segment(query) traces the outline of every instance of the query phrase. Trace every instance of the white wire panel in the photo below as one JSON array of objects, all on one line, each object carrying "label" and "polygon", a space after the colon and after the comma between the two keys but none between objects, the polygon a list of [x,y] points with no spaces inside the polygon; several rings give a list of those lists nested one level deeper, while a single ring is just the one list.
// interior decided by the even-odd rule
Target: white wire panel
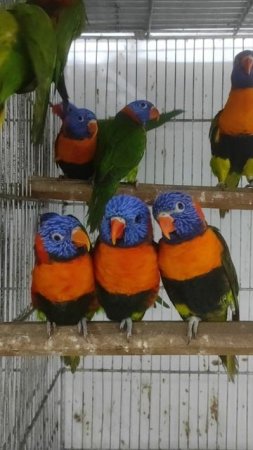
[{"label": "white wire panel", "polygon": [[[251,449],[253,440],[251,422],[253,414],[252,397],[252,371],[253,357],[239,357],[240,371],[234,383],[229,383],[217,355],[207,357],[148,357],[86,357],[74,376],[66,371],[64,378],[63,442],[66,449],[232,449]],[[99,119],[112,116],[127,103],[137,98],[147,98],[155,103],[161,112],[181,107],[185,112],[174,121],[148,134],[147,151],[139,169],[138,179],[143,182],[191,185],[214,185],[218,182],[211,172],[209,164],[211,152],[208,136],[211,118],[224,106],[230,87],[230,76],[234,55],[244,48],[252,48],[253,39],[191,39],[138,41],[129,39],[100,39],[96,40],[77,40],[71,49],[66,74],[71,100],[80,106],[85,106],[95,111]],[[227,241],[238,273],[241,288],[240,299],[241,320],[252,320],[252,213],[248,211],[232,211],[221,221],[217,210],[204,210],[208,222],[219,227]],[[159,306],[145,313],[145,320],[180,320],[173,306],[168,310]],[[75,214],[82,220],[84,214],[80,206],[75,205]],[[160,239],[160,231],[154,223],[155,239]],[[74,214],[72,206],[66,206],[65,211]],[[167,294],[161,288],[162,297],[168,302]],[[95,320],[105,317],[97,316]]]}]

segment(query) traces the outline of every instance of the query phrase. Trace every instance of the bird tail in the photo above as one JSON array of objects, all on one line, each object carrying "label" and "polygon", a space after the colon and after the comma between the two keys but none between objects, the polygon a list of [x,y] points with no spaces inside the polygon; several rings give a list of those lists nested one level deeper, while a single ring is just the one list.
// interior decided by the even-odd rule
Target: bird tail
[{"label": "bird tail", "polygon": [[[235,172],[232,172],[228,174],[226,178],[226,187],[231,188],[235,188],[238,186],[241,176],[241,175]],[[219,212],[220,214],[220,218],[224,218],[226,214],[229,210],[225,210],[221,209]]]},{"label": "bird tail", "polygon": [[234,382],[234,378],[235,376],[238,372],[238,361],[235,355],[220,355],[220,358],[224,367],[226,371],[228,376],[228,380]]},{"label": "bird tail", "polygon": [[3,103],[0,103],[0,128],[3,124],[5,116],[4,105]]},{"label": "bird tail", "polygon": [[117,188],[117,184],[110,180],[105,180],[102,182],[94,185],[91,198],[88,209],[88,218],[87,222],[90,228],[90,231],[93,232],[99,228],[101,222],[103,217],[106,204],[110,199],[114,195]]},{"label": "bird tail", "polygon": [[75,373],[80,362],[80,357],[78,356],[63,356],[63,361],[65,365],[65,366],[70,367],[71,372],[74,373]]}]

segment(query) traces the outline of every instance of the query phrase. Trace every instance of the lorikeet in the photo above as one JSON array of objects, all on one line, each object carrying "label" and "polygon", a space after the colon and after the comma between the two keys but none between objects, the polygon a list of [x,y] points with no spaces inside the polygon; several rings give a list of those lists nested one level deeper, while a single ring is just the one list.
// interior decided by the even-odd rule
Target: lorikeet
[{"label": "lorikeet", "polygon": [[57,45],[57,55],[53,81],[59,93],[64,101],[68,100],[68,95],[65,83],[64,74],[64,69],[66,64],[69,51],[72,41],[78,38],[85,29],[86,17],[85,5],[83,0],[29,0],[27,3],[39,5],[47,13],[51,20],[55,30]]},{"label": "lorikeet", "polygon": [[[245,175],[250,185],[253,185],[253,51],[245,50],[235,56],[231,78],[231,88],[228,99],[224,107],[215,117],[212,122],[209,135],[211,144],[212,157],[210,163],[213,173],[218,179],[219,185],[233,188],[238,186],[241,176]],[[222,217],[225,214],[221,212]]]},{"label": "lorikeet", "polygon": [[95,175],[92,196],[89,204],[88,217],[88,223],[92,232],[99,227],[104,213],[104,209],[107,202],[114,194],[121,180],[128,175],[128,173],[138,165],[142,158],[146,147],[146,134],[145,125],[147,121],[159,119],[159,112],[150,101],[143,100],[137,100],[130,103],[121,110],[109,124],[105,121],[101,126],[98,133],[98,148],[95,163]]},{"label": "lorikeet", "polygon": [[[198,204],[194,202],[189,195],[178,192],[160,194],[153,204],[153,214],[162,231],[162,238],[159,243],[158,259],[160,271],[164,287],[170,299],[183,319],[189,321],[188,332],[188,339],[191,340],[192,335],[196,335],[199,321],[227,321],[227,310],[231,307],[233,320],[239,320],[238,294],[239,290],[236,272],[225,240],[217,229],[207,224],[202,210]],[[221,360],[227,371],[230,380],[234,380],[234,376],[237,372],[238,365],[236,357],[221,355]]]},{"label": "lorikeet", "polygon": [[11,9],[7,10],[0,9],[0,114],[3,118],[4,103],[13,93],[21,93],[31,91],[36,88],[35,95],[36,93],[33,115],[32,135],[35,142],[39,142],[43,131],[47,108],[51,83],[55,67],[56,47],[56,39],[52,24],[48,17],[42,9],[36,6],[19,3],[13,5]]},{"label": "lorikeet", "polygon": [[98,128],[95,114],[91,111],[85,108],[78,108],[74,105],[68,102],[64,102],[60,104],[53,105],[52,109],[55,115],[56,113],[62,120],[62,125],[55,142],[55,161],[61,168],[64,174],[69,178],[75,178],[87,180],[93,175],[94,169],[94,159],[97,146],[97,134]]},{"label": "lorikeet", "polygon": [[109,319],[120,322],[120,328],[127,327],[127,337],[131,337],[132,327],[132,321],[141,320],[146,310],[155,303],[158,295],[160,277],[157,260],[157,252],[152,239],[152,228],[150,215],[148,207],[138,198],[127,195],[118,195],[111,198],[106,207],[100,230],[100,235],[95,246],[93,259],[98,299],[106,314]]},{"label": "lorikeet", "polygon": [[54,213],[46,213],[41,216],[39,229],[35,238],[35,254],[36,260],[32,275],[32,285],[31,290],[33,306],[44,313],[47,319],[48,333],[51,334],[54,325],[73,325],[78,324],[79,331],[86,336],[87,332],[86,319],[90,320],[98,308],[98,305],[95,294],[95,285],[92,261],[89,253],[90,247],[90,243],[88,235],[78,219],[70,215],[64,216]]}]

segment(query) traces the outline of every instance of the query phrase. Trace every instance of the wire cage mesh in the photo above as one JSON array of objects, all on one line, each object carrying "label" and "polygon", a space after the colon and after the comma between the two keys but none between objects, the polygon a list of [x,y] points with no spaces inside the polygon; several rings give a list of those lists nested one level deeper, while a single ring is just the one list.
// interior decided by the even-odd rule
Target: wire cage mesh
[{"label": "wire cage mesh", "polygon": [[[253,360],[251,356],[239,357],[240,371],[234,383],[228,383],[227,377],[216,356],[145,356],[90,356],[83,358],[75,374],[65,369],[59,357],[4,357],[0,359],[0,431],[0,448],[4,450],[70,449],[251,449],[253,441]],[[138,180],[142,182],[181,185],[201,185],[210,186],[216,183],[209,166],[210,150],[208,135],[211,119],[224,104],[230,88],[230,74],[234,55],[243,49],[253,47],[253,38],[180,38],[176,39],[80,38],[71,46],[66,71],[67,84],[71,100],[79,106],[84,105],[95,112],[98,118],[111,117],[128,102],[137,98],[149,98],[162,112],[181,107],[185,112],[174,120],[155,131],[149,132],[147,150],[139,169]],[[29,198],[29,176],[59,176],[61,171],[54,165],[53,144],[59,128],[59,122],[48,113],[43,145],[36,146],[31,143],[30,132],[33,95],[13,96],[8,103],[5,122],[0,137],[0,230],[0,311],[1,321],[30,320],[37,319],[34,315],[27,317],[30,307],[31,270],[33,265],[33,241],[39,215],[46,211],[75,214],[84,224],[86,219],[86,206],[83,202],[39,201]],[[240,311],[242,320],[252,320],[252,213],[248,211],[232,211],[221,221],[217,210],[204,210],[209,223],[220,228],[230,248],[240,281]],[[168,310],[159,306],[145,313],[145,320],[180,320],[173,307]],[[154,223],[155,239],[159,239],[159,231]],[[95,320],[106,320],[104,316],[97,315]],[[161,287],[161,296],[167,298]]]}]

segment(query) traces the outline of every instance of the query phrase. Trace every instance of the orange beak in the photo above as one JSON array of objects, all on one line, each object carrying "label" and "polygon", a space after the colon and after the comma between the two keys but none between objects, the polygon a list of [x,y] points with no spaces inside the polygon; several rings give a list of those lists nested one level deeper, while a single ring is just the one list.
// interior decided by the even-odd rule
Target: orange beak
[{"label": "orange beak", "polygon": [[158,121],[160,117],[160,114],[157,108],[153,106],[150,111],[150,120],[156,120]]},{"label": "orange beak", "polygon": [[97,135],[98,129],[97,121],[94,119],[95,120],[90,120],[87,126],[90,134],[91,134],[91,136],[95,135],[96,133]]},{"label": "orange beak", "polygon": [[120,218],[115,217],[111,219],[111,237],[113,245],[115,245],[118,238],[119,239],[123,237],[125,226],[125,222],[124,220]]},{"label": "orange beak", "polygon": [[162,215],[157,217],[159,218],[157,219],[163,234],[166,238],[170,239],[170,233],[174,231],[175,231],[174,220],[170,215]]},{"label": "orange beak", "polygon": [[242,66],[245,72],[245,74],[246,72],[249,76],[251,72],[253,67],[253,57],[250,55],[246,56],[242,59]]},{"label": "orange beak", "polygon": [[87,234],[86,235],[85,231],[80,228],[75,228],[72,232],[71,239],[74,244],[78,247],[86,247],[89,252],[90,249],[90,245],[91,247],[90,241]]}]

